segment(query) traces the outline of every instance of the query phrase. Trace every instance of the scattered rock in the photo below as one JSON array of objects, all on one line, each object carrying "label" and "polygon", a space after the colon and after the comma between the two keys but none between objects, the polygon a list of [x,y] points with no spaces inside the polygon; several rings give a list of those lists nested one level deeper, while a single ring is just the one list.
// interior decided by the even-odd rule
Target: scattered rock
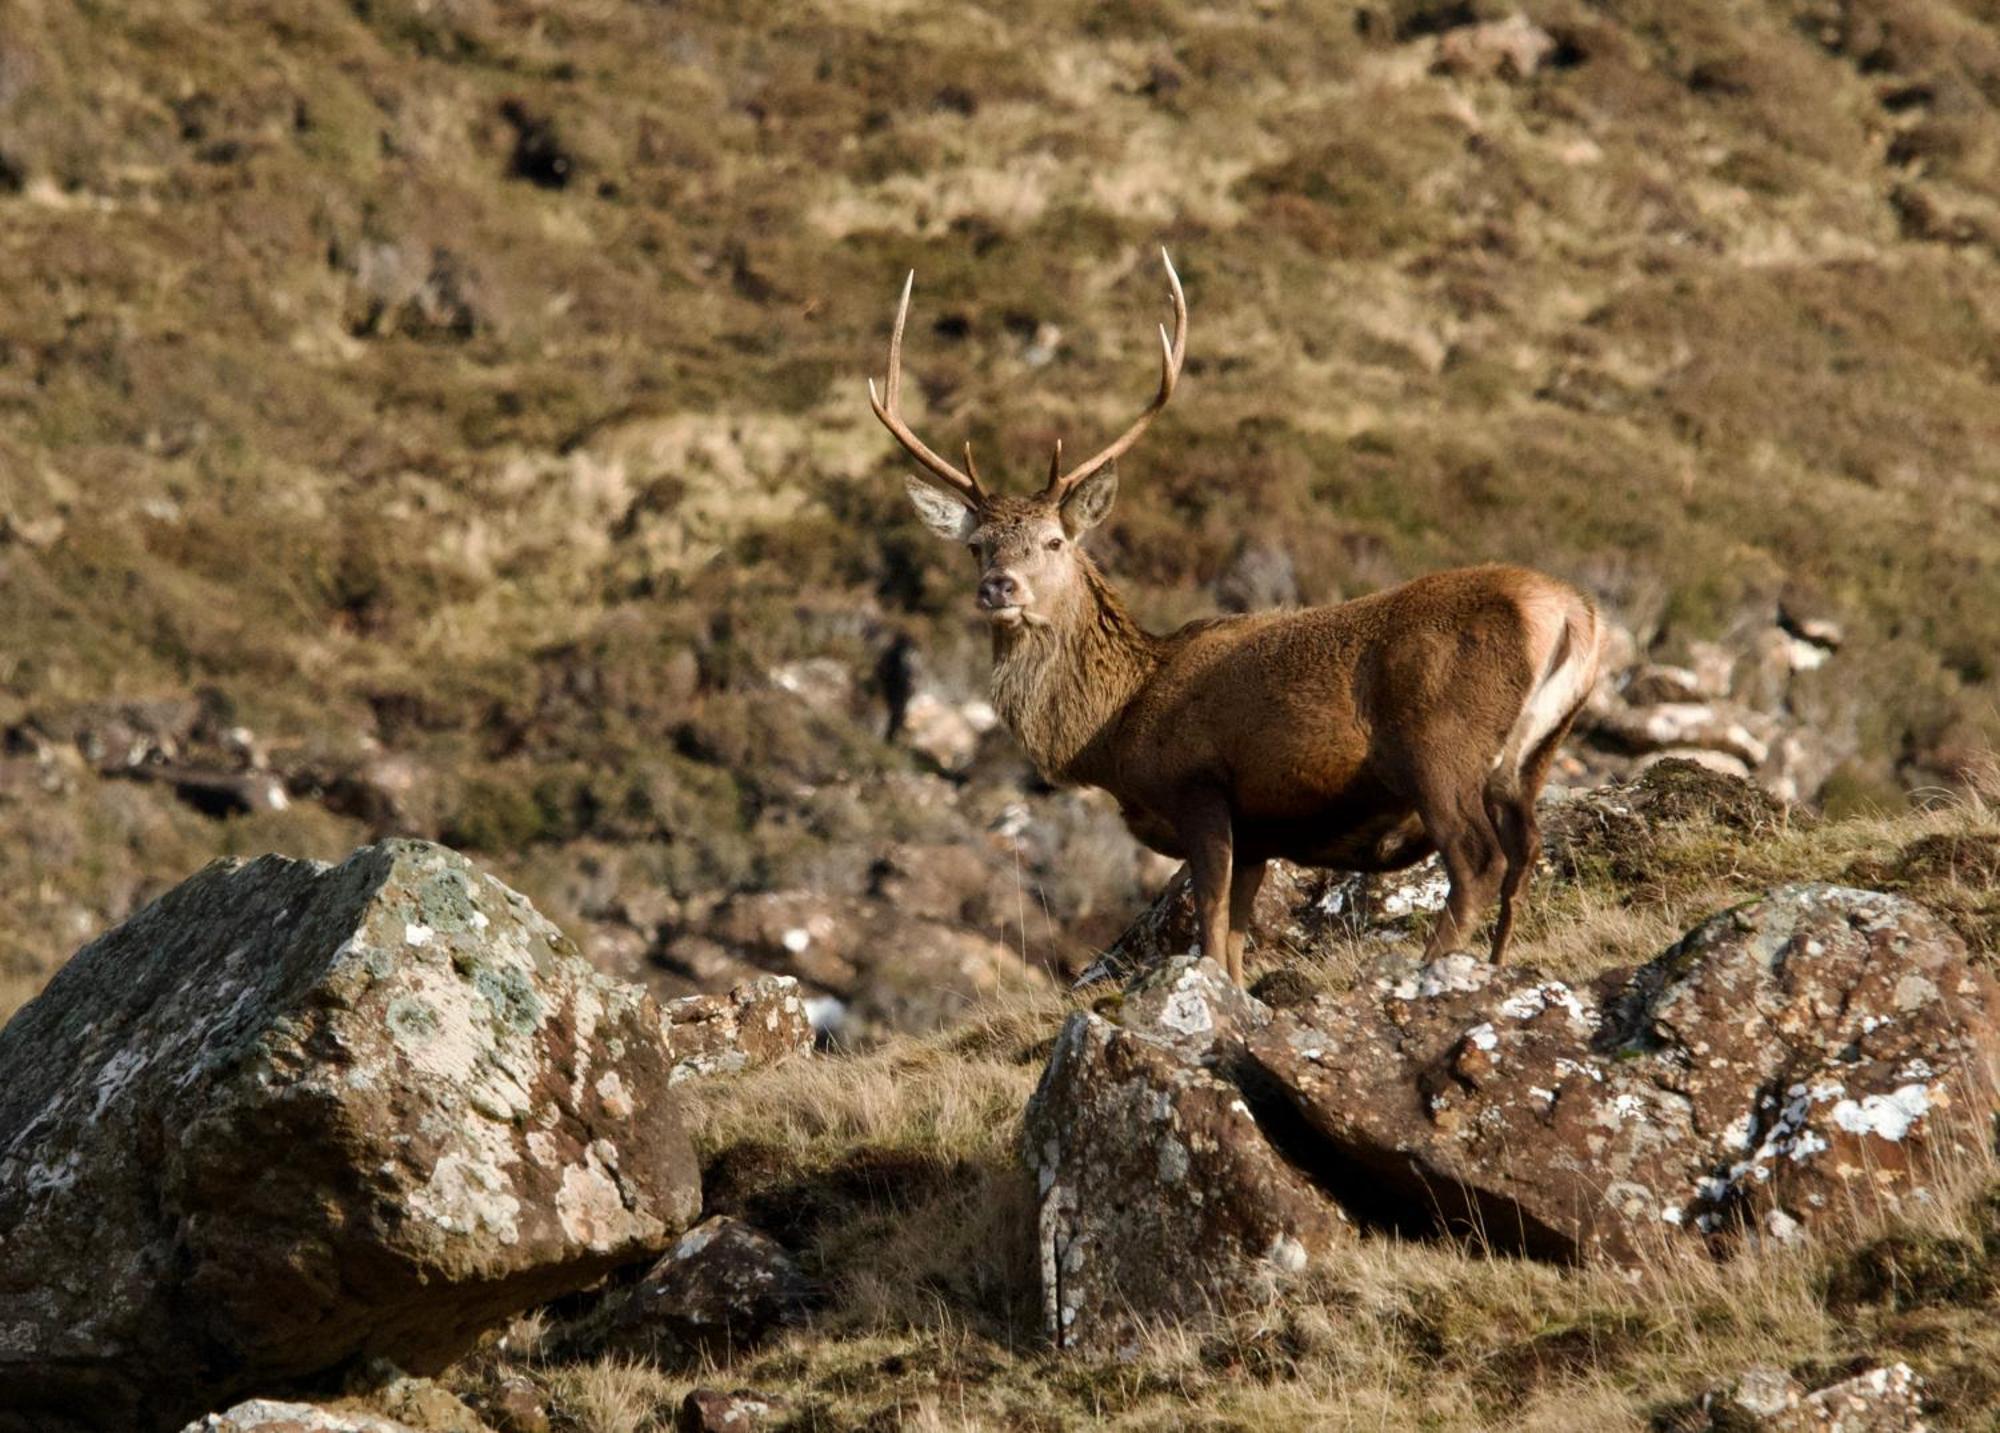
[{"label": "scattered rock", "polygon": [[697,1388],[689,1393],[678,1409],[675,1422],[676,1433],[755,1433],[784,1412],[785,1401],[772,1395],[743,1390],[727,1393],[708,1388]]},{"label": "scattered rock", "polygon": [[376,1359],[359,1378],[351,1378],[348,1385],[349,1393],[363,1396],[377,1410],[392,1419],[428,1433],[491,1433],[475,1412],[455,1394],[433,1379],[408,1376]]},{"label": "scattered rock", "polygon": [[1823,596],[1795,583],[1787,586],[1781,595],[1778,606],[1778,624],[1785,632],[1828,653],[1836,651],[1845,643],[1845,630],[1833,608]]},{"label": "scattered rock", "polygon": [[812,1050],[815,1034],[796,980],[786,976],[764,976],[740,985],[724,996],[692,996],[667,1002],[663,1007],[667,1044],[672,1065],[669,1084],[698,1076],[759,1068]]},{"label": "scattered rock", "polygon": [[780,665],[771,669],[767,675],[773,685],[797,697],[820,716],[850,718],[856,714],[856,685],[852,671],[846,664],[830,657],[814,657]]},{"label": "scattered rock", "polygon": [[756,1345],[776,1330],[803,1323],[818,1293],[788,1252],[772,1238],[739,1219],[724,1215],[709,1218],[686,1233],[626,1294],[615,1298],[575,1341],[593,1353],[609,1350],[657,1360],[683,1360],[704,1356],[726,1358]]},{"label": "scattered rock", "polygon": [[89,765],[102,775],[128,775],[152,766],[179,761],[189,749],[202,714],[200,704],[192,698],[175,697],[166,699],[86,704],[63,713],[42,724],[50,736],[72,742]]},{"label": "scattered rock", "polygon": [[1724,642],[1690,641],[1682,644],[1679,663],[1640,659],[1634,649],[1606,662],[1605,675],[1587,707],[1567,754],[1581,763],[1584,785],[1631,775],[1666,756],[1691,758],[1722,772],[1746,775],[1783,801],[1812,800],[1855,746],[1851,728],[1830,720],[1823,694],[1800,688],[1795,679],[1822,667],[1835,655],[1842,637],[1838,622],[1795,602],[1747,620]]},{"label": "scattered rock", "polygon": [[[994,899],[996,873],[993,862],[974,846],[964,843],[899,844],[890,848],[870,871],[870,896],[889,903],[904,915],[949,922],[985,919],[989,925],[997,925],[1001,903]],[[1014,880],[1011,869],[1006,877],[1010,895]]]},{"label": "scattered rock", "polygon": [[1922,1382],[1908,1365],[1901,1362],[1876,1368],[1810,1393],[1785,1370],[1767,1367],[1754,1368],[1703,1395],[1695,1406],[1700,1428],[1715,1433],[1924,1433]]},{"label": "scattered rock", "polygon": [[728,958],[797,977],[813,1026],[844,1043],[860,1043],[894,1030],[923,1031],[940,1028],[963,1013],[976,999],[1041,979],[1013,949],[966,927],[909,916],[883,901],[788,890],[734,897],[717,909],[699,929],[673,938],[662,955],[669,965],[693,969],[699,960],[722,970]]},{"label": "scattered rock", "polygon": [[236,1405],[222,1413],[211,1413],[185,1426],[181,1433],[417,1433],[409,1425],[368,1412],[265,1399],[251,1399]]},{"label": "scattered rock", "polygon": [[964,772],[979,754],[981,736],[997,727],[998,718],[990,704],[981,699],[955,703],[932,691],[914,691],[903,706],[899,739],[932,761],[945,773]]},{"label": "scattered rock", "polygon": [[436,342],[462,342],[491,324],[479,282],[467,263],[450,248],[413,241],[370,240],[337,251],[334,265],[349,274],[349,292],[344,314],[346,331],[355,338],[385,338],[399,335]]},{"label": "scattered rock", "polygon": [[550,1433],[552,1425],[546,1400],[541,1391],[532,1381],[519,1375],[503,1376],[479,1402],[480,1412],[497,1433]]},{"label": "scattered rock", "polygon": [[1698,1403],[1698,1411],[1707,1417],[1707,1427],[1718,1433],[1753,1433],[1778,1426],[1782,1420],[1796,1417],[1805,1390],[1783,1369],[1760,1365],[1706,1392]]},{"label": "scattered rock", "polygon": [[1922,1433],[1926,1426],[1922,1419],[1923,1405],[1922,1383],[1908,1364],[1900,1362],[1871,1370],[1813,1392],[1803,1400],[1800,1433]]},{"label": "scattered rock", "polygon": [[1716,704],[1691,702],[1683,703],[1659,703],[1640,708],[1628,708],[1600,716],[1595,726],[1594,735],[1639,755],[1684,747],[1711,751],[1734,757],[1748,770],[1760,769],[1770,754],[1776,724],[1747,711],[1732,711]]},{"label": "scattered rock", "polygon": [[1557,42],[1549,33],[1517,13],[1501,20],[1452,27],[1438,37],[1434,68],[1440,72],[1467,77],[1495,77],[1515,81],[1531,78],[1557,49]]},{"label": "scattered rock", "polygon": [[430,837],[439,829],[440,816],[434,775],[413,757],[400,753],[376,752],[354,764],[326,774],[305,774],[306,788],[330,810],[363,822],[376,836],[411,835]]},{"label": "scattered rock", "polygon": [[1283,546],[1266,542],[1250,542],[1241,548],[1214,586],[1218,604],[1228,612],[1251,612],[1301,604],[1302,596],[1292,556]]},{"label": "scattered rock", "polygon": [[1934,1161],[1973,1146],[1980,1115],[1991,1107],[2000,1041],[2000,991],[1936,917],[1900,898],[1835,886],[1791,886],[1709,920],[1645,968],[1609,972],[1586,989],[1453,956],[1375,992],[1318,998],[1248,1036],[1248,1055],[1322,1142],[1313,1159],[1332,1187],[1390,1203],[1374,1212],[1398,1224],[1412,1217],[1502,1247],[1567,1261],[1597,1254],[1622,1262],[1695,1236],[1722,1241],[1739,1233],[1786,1242],[1821,1224],[1928,1202]]},{"label": "scattered rock", "polygon": [[770,891],[735,897],[725,903],[706,923],[702,933],[757,965],[792,975],[808,985],[835,991],[851,990],[857,980],[867,925],[874,912],[864,901],[805,891]]},{"label": "scattered rock", "polygon": [[444,849],[403,840],[362,849],[336,868],[275,857],[216,863],[77,954],[0,1033],[0,1356],[0,1404],[35,1426],[85,1407],[92,1427],[169,1428],[251,1383],[297,1377],[371,1354],[424,1374],[456,1358],[488,1324],[665,1249],[699,1211],[698,1169],[673,1096],[660,1010],[645,993],[604,979],[520,896]]},{"label": "scattered rock", "polygon": [[1620,694],[1629,705],[1642,706],[1664,703],[1682,704],[1699,702],[1726,694],[1726,685],[1721,693],[1706,687],[1700,673],[1691,667],[1648,662],[1632,669],[1624,678]]},{"label": "scattered rock", "polygon": [[1068,1020],[1025,1115],[1022,1156],[1037,1180],[1037,1242],[1046,1329],[1058,1347],[1116,1351],[1134,1346],[1144,1320],[1163,1316],[1196,1317],[1216,1310],[1264,1302],[1347,1232],[1342,1215],[1272,1149],[1237,1089],[1153,1040],[1085,1012]]}]

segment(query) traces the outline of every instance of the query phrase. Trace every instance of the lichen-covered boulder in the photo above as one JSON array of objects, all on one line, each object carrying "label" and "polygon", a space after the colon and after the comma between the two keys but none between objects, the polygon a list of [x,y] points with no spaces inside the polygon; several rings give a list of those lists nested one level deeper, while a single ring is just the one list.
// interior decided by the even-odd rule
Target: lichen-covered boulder
[{"label": "lichen-covered boulder", "polygon": [[236,1393],[374,1354],[421,1374],[450,1361],[491,1322],[665,1249],[699,1212],[699,1171],[673,1095],[660,1009],[647,994],[597,975],[525,899],[441,847],[400,840],[362,849],[337,867],[273,857],[215,864],[81,951],[0,1034],[0,1427],[169,1428]]},{"label": "lichen-covered boulder", "polygon": [[2000,1044],[2000,990],[1938,918],[1900,897],[1823,885],[1799,885],[1710,919],[1645,968],[1607,973],[1585,989],[1455,956],[1370,992],[1317,998],[1247,1038],[1248,1057],[1318,1138],[1337,1191],[1405,1204],[1412,1214],[1506,1247],[1567,1259],[1599,1254],[1622,1261],[1699,1236],[1791,1239],[1814,1225],[1927,1202],[1939,1158],[1971,1152],[1993,1103]]},{"label": "lichen-covered boulder", "polygon": [[669,1001],[663,1007],[671,1063],[670,1083],[701,1076],[759,1068],[813,1050],[815,1035],[797,979],[785,976],[762,976],[739,985],[724,995],[696,995]]},{"label": "lichen-covered boulder", "polygon": [[1263,1302],[1349,1231],[1341,1214],[1271,1147],[1238,1090],[1157,1040],[1080,1012],[1066,1022],[1024,1119],[1021,1154],[1037,1182],[1037,1239],[1046,1330],[1058,1347],[1118,1351],[1135,1344],[1143,1321],[1167,1316],[1187,1317]]}]

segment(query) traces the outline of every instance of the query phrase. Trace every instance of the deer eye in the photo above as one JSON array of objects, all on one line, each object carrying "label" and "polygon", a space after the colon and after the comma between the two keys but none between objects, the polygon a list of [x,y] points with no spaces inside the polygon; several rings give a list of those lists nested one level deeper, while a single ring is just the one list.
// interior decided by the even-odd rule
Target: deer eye
[{"label": "deer eye", "polygon": [[1048,551],[1056,551],[1061,549],[1065,543],[1062,537],[1051,537],[1046,541],[1045,546]]}]

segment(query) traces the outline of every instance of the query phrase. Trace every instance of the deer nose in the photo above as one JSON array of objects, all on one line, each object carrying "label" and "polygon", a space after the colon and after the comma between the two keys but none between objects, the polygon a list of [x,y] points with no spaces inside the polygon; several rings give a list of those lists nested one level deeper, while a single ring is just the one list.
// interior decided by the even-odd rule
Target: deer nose
[{"label": "deer nose", "polygon": [[992,610],[1018,605],[1020,598],[1020,588],[1014,577],[1006,573],[996,573],[987,576],[980,582],[977,593],[977,603],[983,610]]}]

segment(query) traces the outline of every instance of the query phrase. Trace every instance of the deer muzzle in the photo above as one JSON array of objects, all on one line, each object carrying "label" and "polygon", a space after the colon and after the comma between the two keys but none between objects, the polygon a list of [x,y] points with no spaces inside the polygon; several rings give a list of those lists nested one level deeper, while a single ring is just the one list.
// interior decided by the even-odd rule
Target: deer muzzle
[{"label": "deer muzzle", "polygon": [[1009,572],[994,572],[983,577],[977,591],[977,606],[991,616],[1016,612],[1026,604],[1028,597],[1027,587]]}]

